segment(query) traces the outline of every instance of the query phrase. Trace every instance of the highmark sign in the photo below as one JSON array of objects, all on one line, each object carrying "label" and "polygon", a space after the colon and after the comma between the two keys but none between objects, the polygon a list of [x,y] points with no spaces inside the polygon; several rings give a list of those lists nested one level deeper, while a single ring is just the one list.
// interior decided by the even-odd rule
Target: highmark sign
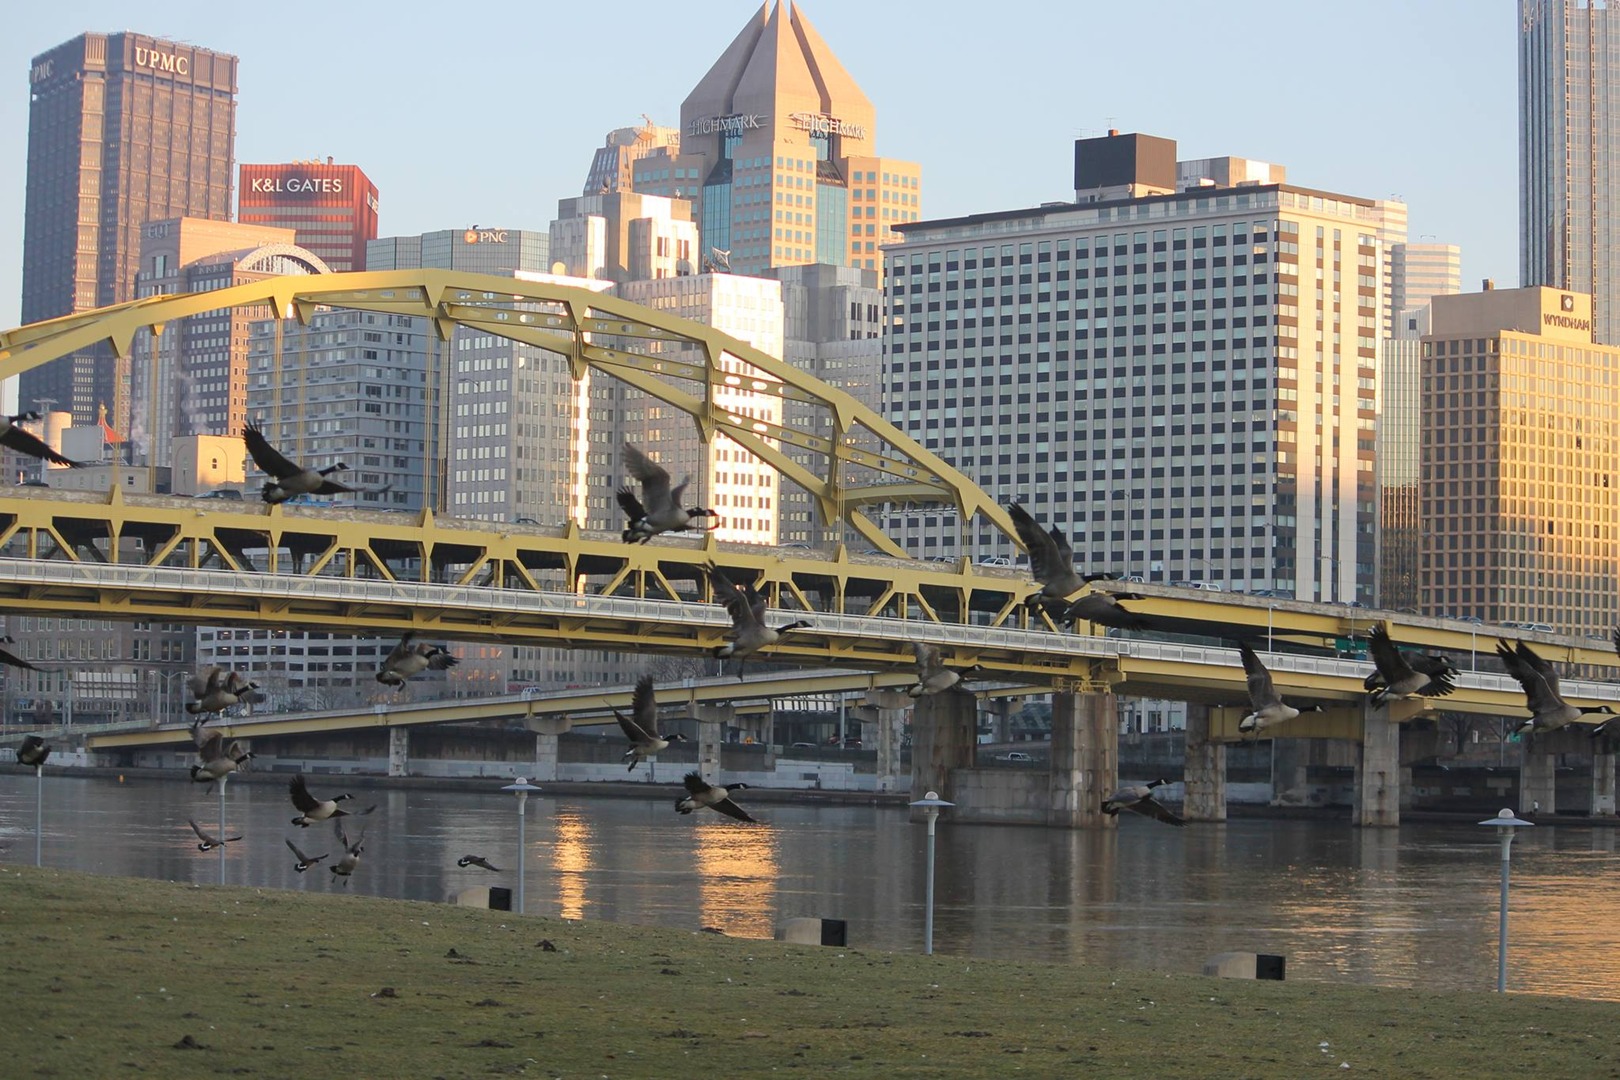
[{"label": "highmark sign", "polygon": [[864,140],[867,136],[865,125],[845,121],[835,117],[821,114],[793,113],[788,118],[793,127],[817,135],[825,136],[835,134],[850,138]]},{"label": "highmark sign", "polygon": [[692,136],[717,133],[725,135],[737,134],[747,129],[760,129],[765,118],[758,114],[738,114],[734,115],[696,118],[688,122],[687,135]]}]

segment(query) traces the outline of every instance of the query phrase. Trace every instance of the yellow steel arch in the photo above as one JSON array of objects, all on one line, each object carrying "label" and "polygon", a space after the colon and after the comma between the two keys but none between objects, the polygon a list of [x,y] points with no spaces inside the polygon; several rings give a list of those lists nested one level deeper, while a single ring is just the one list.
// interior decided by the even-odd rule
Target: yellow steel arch
[{"label": "yellow steel arch", "polygon": [[[976,484],[847,393],[737,339],[698,323],[580,287],[444,270],[424,269],[278,277],[203,293],[156,296],[0,332],[0,379],[92,346],[108,343],[120,356],[128,356],[140,329],[161,333],[167,323],[202,312],[267,303],[278,318],[293,317],[306,324],[314,310],[322,306],[426,317],[445,341],[457,325],[521,342],[566,358],[576,380],[590,368],[625,383],[691,416],[706,443],[719,431],[813,496],[825,523],[846,522],[882,552],[906,555],[861,508],[880,503],[949,503],[964,524],[979,513],[1017,545],[1016,532],[1008,515]],[[738,389],[812,407],[811,417],[825,415],[830,436],[818,424],[776,424],[716,404],[717,388]],[[687,346],[701,352],[702,363],[634,348],[629,344]],[[808,469],[786,451],[789,446],[808,452],[820,467]],[[741,372],[722,363],[727,356],[747,366]]]}]

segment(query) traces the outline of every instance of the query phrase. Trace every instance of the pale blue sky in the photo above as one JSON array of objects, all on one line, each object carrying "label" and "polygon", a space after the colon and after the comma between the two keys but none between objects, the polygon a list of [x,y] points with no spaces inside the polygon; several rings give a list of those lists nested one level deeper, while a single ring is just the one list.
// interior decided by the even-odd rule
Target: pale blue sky
[{"label": "pale blue sky", "polygon": [[[1409,202],[1412,238],[1462,244],[1465,289],[1490,276],[1505,288],[1517,285],[1516,4],[1503,0],[1173,0],[900,4],[867,0],[807,0],[800,8],[875,104],[877,153],[921,162],[923,218],[991,211],[1072,198],[1072,141],[1114,127],[1177,139],[1181,158],[1231,154],[1282,163],[1292,183],[1369,197],[1399,196]],[[500,2],[441,4],[279,2],[31,0],[0,13],[0,137],[14,166],[0,173],[0,326],[18,318],[30,57],[85,30],[133,29],[240,55],[237,161],[268,162],[327,156],[363,166],[380,189],[384,236],[478,224],[545,229],[560,198],[580,194],[591,155],[609,129],[637,124],[642,113],[674,126],[683,98],[758,7],[743,0],[690,4],[629,0],[608,3]]]}]

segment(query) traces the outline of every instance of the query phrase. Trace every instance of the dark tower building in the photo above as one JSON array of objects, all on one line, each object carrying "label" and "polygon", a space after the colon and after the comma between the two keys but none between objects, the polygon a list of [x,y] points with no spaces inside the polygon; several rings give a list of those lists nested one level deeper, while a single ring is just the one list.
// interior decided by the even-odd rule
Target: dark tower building
[{"label": "dark tower building", "polygon": [[[143,227],[150,220],[183,217],[229,220],[231,214],[237,57],[130,32],[83,34],[34,58],[31,67],[21,315],[25,324],[134,299]],[[80,424],[91,423],[104,403],[115,416],[127,409],[127,368],[105,351],[88,351],[41,366],[21,376],[19,398],[25,408],[48,398]]]}]

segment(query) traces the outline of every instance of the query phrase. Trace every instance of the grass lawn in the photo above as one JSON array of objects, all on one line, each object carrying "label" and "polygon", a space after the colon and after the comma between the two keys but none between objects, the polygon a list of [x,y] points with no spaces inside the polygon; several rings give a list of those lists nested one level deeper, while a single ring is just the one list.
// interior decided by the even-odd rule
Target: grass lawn
[{"label": "grass lawn", "polygon": [[1291,982],[1277,983],[789,945],[650,927],[570,922],[437,904],[166,883],[0,865],[0,944],[5,951],[6,1077],[220,1076],[382,1078],[394,1077],[749,1078],[773,1073],[809,1077],[1296,1077],[1318,1074],[1400,1077],[1620,1077],[1620,1005],[1536,996],[1422,992]]}]

